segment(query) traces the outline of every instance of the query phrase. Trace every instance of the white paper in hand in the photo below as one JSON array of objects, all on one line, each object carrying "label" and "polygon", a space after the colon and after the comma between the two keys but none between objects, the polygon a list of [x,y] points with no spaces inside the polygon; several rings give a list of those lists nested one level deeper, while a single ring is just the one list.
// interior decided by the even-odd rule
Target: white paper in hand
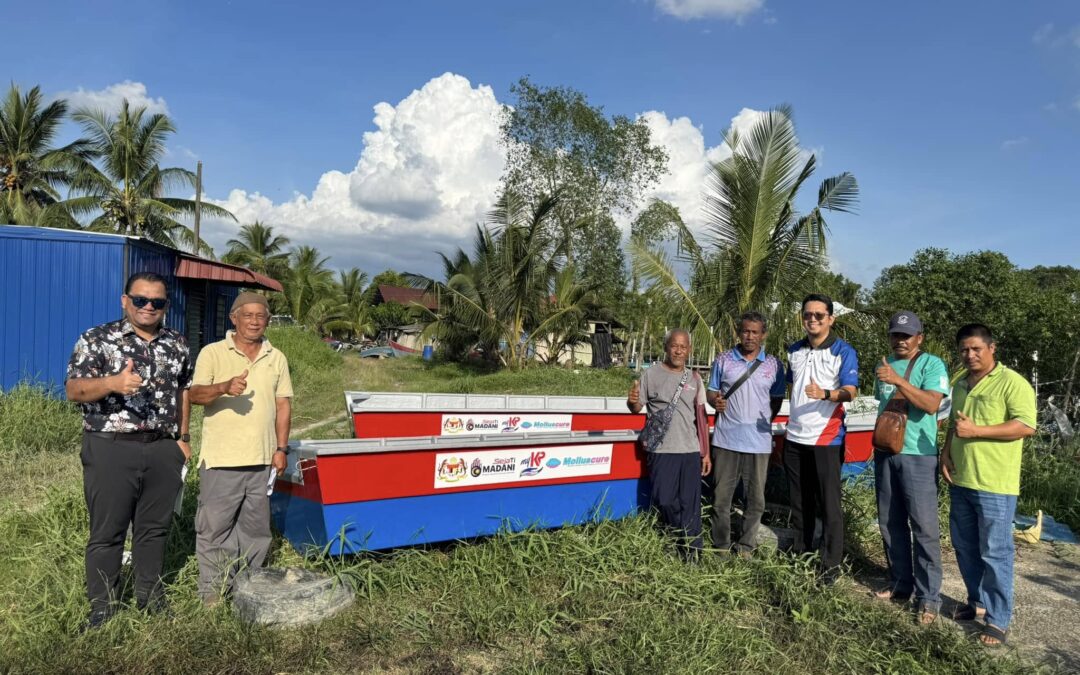
[{"label": "white paper in hand", "polygon": [[269,473],[267,485],[267,496],[271,496],[274,490],[274,486],[276,481],[277,475],[276,469],[272,465],[269,470]]},{"label": "white paper in hand", "polygon": [[189,469],[186,463],[182,466],[181,475],[181,487],[177,495],[174,507],[175,514],[180,515],[182,508],[184,492],[186,484],[186,479]]}]

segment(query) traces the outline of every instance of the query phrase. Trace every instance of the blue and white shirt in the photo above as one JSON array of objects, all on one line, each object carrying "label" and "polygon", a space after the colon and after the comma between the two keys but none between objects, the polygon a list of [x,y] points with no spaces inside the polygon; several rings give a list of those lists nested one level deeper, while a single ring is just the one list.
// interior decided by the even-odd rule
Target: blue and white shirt
[{"label": "blue and white shirt", "polygon": [[768,454],[772,448],[772,421],[771,398],[783,398],[786,389],[785,370],[777,357],[766,355],[764,349],[760,349],[756,358],[748,360],[735,348],[717,356],[712,368],[708,389],[723,394],[729,391],[755,361],[761,362],[752,375],[728,398],[725,412],[717,415],[711,445],[728,450],[747,453]]},{"label": "blue and white shirt", "polygon": [[844,421],[845,413],[842,403],[807,398],[805,388],[813,381],[824,389],[836,390],[846,386],[858,387],[858,360],[855,348],[831,333],[818,348],[811,348],[808,339],[799,340],[788,348],[789,367],[786,380],[792,384],[790,400],[790,413],[786,436],[789,441],[806,445],[837,446],[842,444],[846,431]]}]

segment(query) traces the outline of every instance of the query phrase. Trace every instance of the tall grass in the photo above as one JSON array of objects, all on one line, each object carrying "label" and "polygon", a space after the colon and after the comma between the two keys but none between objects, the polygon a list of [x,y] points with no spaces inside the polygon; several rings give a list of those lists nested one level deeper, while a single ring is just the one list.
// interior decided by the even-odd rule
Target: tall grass
[{"label": "tall grass", "polygon": [[61,399],[46,396],[42,388],[29,382],[23,382],[6,392],[0,391],[0,460],[7,462],[23,460],[45,453],[70,451],[79,447],[81,436],[81,414],[77,406]]},{"label": "tall grass", "polygon": [[476,542],[350,558],[301,562],[287,546],[273,552],[273,564],[306,564],[337,574],[357,589],[355,606],[318,626],[282,631],[245,625],[223,608],[204,610],[197,600],[190,531],[175,528],[167,566],[174,617],[150,617],[127,609],[100,631],[81,636],[75,631],[83,615],[81,547],[86,535],[85,513],[76,488],[52,492],[48,509],[0,521],[0,606],[5,609],[6,630],[0,632],[0,671],[32,672],[219,673],[312,672],[647,672],[864,673],[1025,672],[1017,661],[992,655],[945,627],[918,628],[907,617],[839,587],[823,588],[816,583],[811,561],[773,554],[750,561],[705,556],[698,566],[681,563],[648,516],[548,532],[509,533]]},{"label": "tall grass", "polygon": [[1034,515],[1039,509],[1068,525],[1080,536],[1080,439],[1074,439],[1069,443],[1063,443],[1056,439],[1039,438],[1025,445],[1021,477],[1021,492],[1018,502],[1018,512]]}]

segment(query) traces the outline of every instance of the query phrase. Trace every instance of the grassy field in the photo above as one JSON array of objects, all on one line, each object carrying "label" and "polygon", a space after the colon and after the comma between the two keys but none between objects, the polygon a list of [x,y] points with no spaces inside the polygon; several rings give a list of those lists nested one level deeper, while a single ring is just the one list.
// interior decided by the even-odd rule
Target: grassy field
[{"label": "grassy field", "polygon": [[[873,603],[854,592],[848,579],[829,589],[816,585],[809,561],[772,553],[750,561],[706,556],[699,566],[680,563],[647,516],[550,532],[514,533],[474,542],[339,559],[302,560],[280,540],[272,554],[272,565],[305,565],[338,574],[357,590],[358,601],[348,611],[318,626],[284,632],[249,626],[235,619],[226,607],[206,611],[196,599],[193,521],[197,484],[189,483],[182,516],[173,525],[166,564],[173,615],[149,617],[128,609],[97,633],[77,635],[85,610],[82,553],[88,531],[76,456],[79,418],[72,408],[25,391],[0,396],[0,454],[6,473],[0,493],[20,482],[29,483],[18,500],[7,498],[0,514],[0,611],[6,618],[0,636],[0,672],[261,673],[294,672],[690,672],[847,673],[1027,672],[1033,669],[1011,658],[991,654],[944,626],[917,628],[908,615]],[[297,425],[330,417],[342,410],[341,390],[520,392],[623,395],[630,373],[532,369],[519,373],[491,373],[451,364],[427,364],[417,360],[370,362],[329,352],[314,337],[278,330],[270,338],[290,356],[297,393]],[[873,558],[876,541],[868,527],[873,505],[866,487],[848,494],[846,501],[854,547]],[[41,405],[51,405],[47,430],[36,424]],[[60,468],[51,473],[34,469],[56,459]]]}]

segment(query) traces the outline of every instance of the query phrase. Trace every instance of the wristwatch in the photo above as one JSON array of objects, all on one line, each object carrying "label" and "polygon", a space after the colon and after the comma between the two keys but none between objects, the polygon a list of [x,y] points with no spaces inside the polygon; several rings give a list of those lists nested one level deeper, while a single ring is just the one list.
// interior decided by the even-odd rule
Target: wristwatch
[{"label": "wristwatch", "polygon": [[287,454],[288,450],[288,446],[282,446],[284,447],[280,447],[276,448],[275,452],[279,452]]},{"label": "wristwatch", "polygon": [[191,438],[189,433],[181,433],[178,440],[182,442],[189,443],[190,443]]},{"label": "wristwatch", "polygon": [[831,400],[831,390],[827,389],[823,389],[823,400],[827,401]]}]

